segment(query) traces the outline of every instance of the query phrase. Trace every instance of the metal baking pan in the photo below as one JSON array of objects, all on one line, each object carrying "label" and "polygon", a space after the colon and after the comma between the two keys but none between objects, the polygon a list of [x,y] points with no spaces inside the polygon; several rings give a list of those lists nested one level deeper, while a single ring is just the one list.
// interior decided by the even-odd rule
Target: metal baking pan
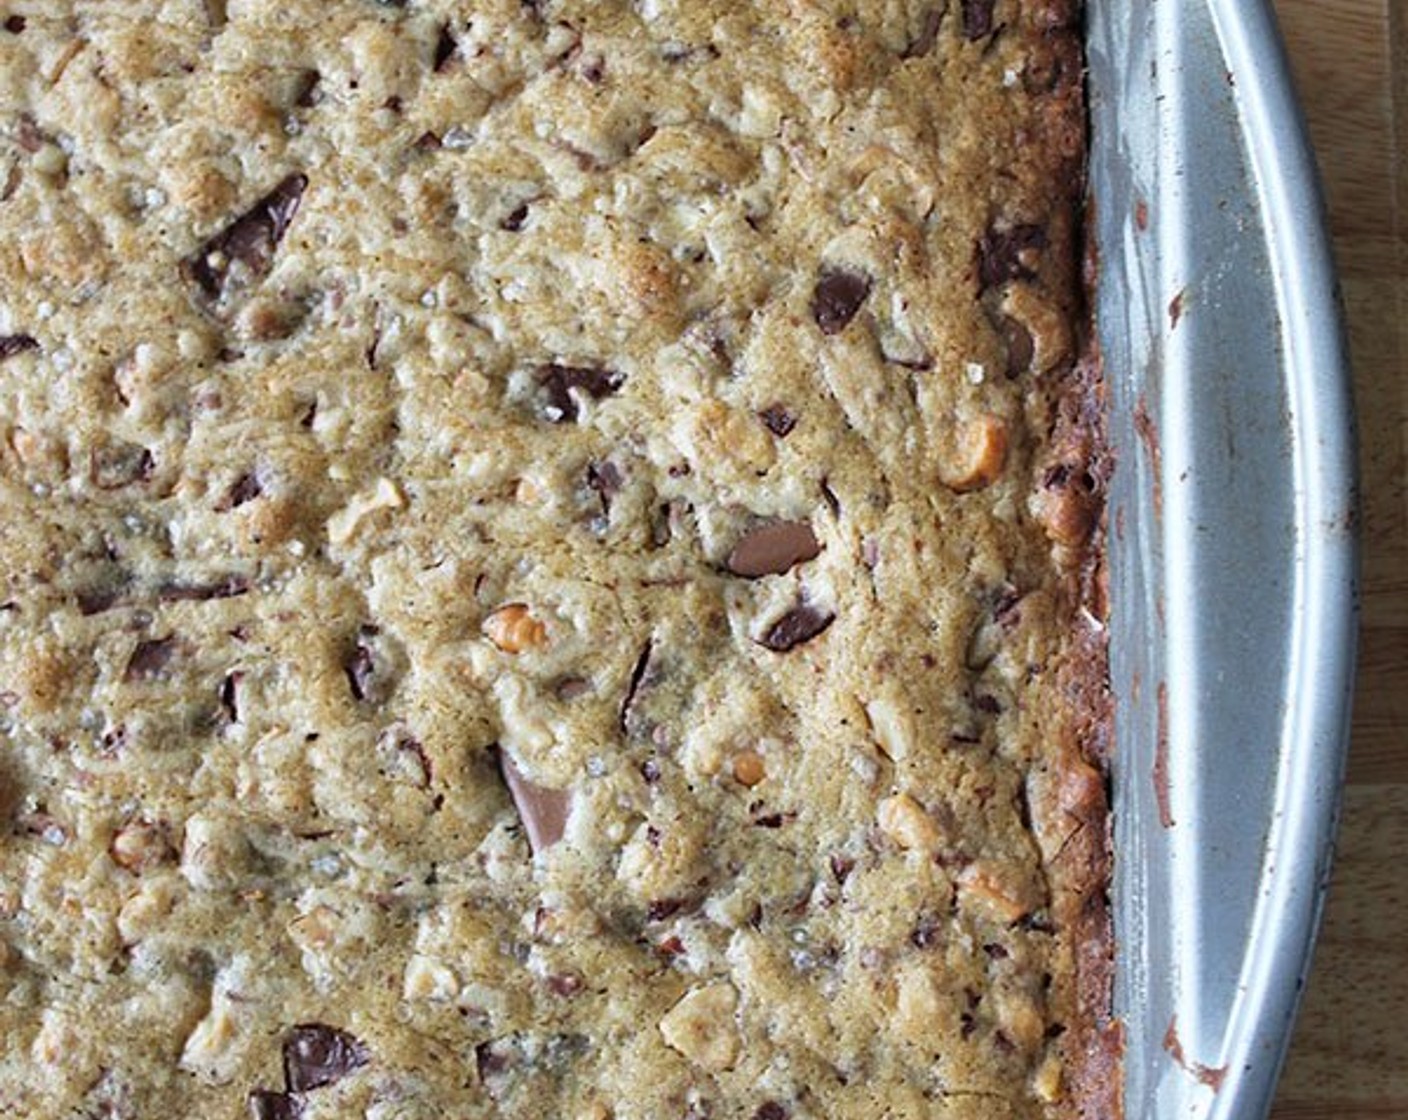
[{"label": "metal baking pan", "polygon": [[1119,462],[1110,500],[1111,654],[1116,707],[1115,818],[1116,1007],[1126,1031],[1125,1110],[1128,1120],[1253,1120],[1269,1110],[1322,909],[1344,763],[1356,624],[1356,563],[1352,404],[1339,304],[1316,174],[1273,15],[1263,0],[1088,0],[1087,33],[1092,122],[1091,191],[1098,258],[1097,319],[1110,395],[1110,439]]}]

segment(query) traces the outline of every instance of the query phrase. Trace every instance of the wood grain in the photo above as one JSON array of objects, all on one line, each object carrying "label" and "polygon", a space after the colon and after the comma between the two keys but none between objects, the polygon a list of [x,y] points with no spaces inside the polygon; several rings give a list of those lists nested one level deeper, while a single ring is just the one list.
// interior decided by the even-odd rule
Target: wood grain
[{"label": "wood grain", "polygon": [[1361,440],[1363,575],[1363,633],[1344,820],[1323,934],[1273,1118],[1277,1120],[1384,1120],[1408,1117],[1408,911],[1408,91],[1408,0],[1276,0],[1324,177],[1349,322]]}]

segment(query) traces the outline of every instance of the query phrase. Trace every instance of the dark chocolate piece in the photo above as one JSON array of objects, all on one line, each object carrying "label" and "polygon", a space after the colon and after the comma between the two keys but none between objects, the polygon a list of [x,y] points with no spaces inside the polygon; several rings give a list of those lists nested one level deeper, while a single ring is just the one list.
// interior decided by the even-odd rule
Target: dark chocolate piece
[{"label": "dark chocolate piece", "polygon": [[183,270],[209,301],[218,301],[227,295],[233,286],[243,287],[262,278],[271,269],[275,252],[297,211],[308,182],[307,175],[296,173],[288,176],[222,231],[213,236],[194,254],[183,263]]},{"label": "dark chocolate piece", "polygon": [[758,640],[758,644],[774,652],[783,653],[809,641],[823,633],[835,620],[834,613],[820,611],[811,604],[801,602],[779,618]]},{"label": "dark chocolate piece", "polygon": [[871,290],[871,278],[861,273],[844,269],[824,269],[817,282],[811,305],[811,313],[822,333],[828,336],[838,334],[851,322]]},{"label": "dark chocolate piece", "polygon": [[333,1084],[367,1064],[371,1057],[362,1042],[347,1032],[322,1024],[296,1024],[285,1038],[283,1045],[283,1059],[286,1083],[290,1092],[299,1093]]}]

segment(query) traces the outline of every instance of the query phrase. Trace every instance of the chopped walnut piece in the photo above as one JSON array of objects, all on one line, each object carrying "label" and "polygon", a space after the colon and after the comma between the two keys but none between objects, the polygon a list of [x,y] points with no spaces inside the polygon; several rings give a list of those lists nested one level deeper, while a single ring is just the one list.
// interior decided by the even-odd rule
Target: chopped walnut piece
[{"label": "chopped walnut piece", "polygon": [[983,415],[975,420],[962,424],[958,430],[954,458],[942,474],[943,483],[955,492],[964,493],[988,487],[999,478],[1005,465],[1008,443],[1007,425],[1000,417]]},{"label": "chopped walnut piece", "polygon": [[175,858],[176,853],[171,843],[167,828],[162,824],[139,819],[126,824],[114,834],[109,850],[114,862],[133,874],[140,874]]},{"label": "chopped walnut piece", "polygon": [[515,602],[506,604],[496,609],[484,622],[483,631],[493,644],[502,651],[514,655],[544,645],[547,638],[546,626],[540,621],[533,617],[527,605]]},{"label": "chopped walnut piece", "polygon": [[1013,873],[996,864],[980,861],[964,869],[959,876],[960,904],[977,910],[991,919],[1003,924],[1010,924],[1023,918],[1036,908],[1037,902],[1032,896],[1033,892],[1028,886],[1013,881]]},{"label": "chopped walnut piece", "polygon": [[906,850],[935,851],[943,844],[943,835],[937,823],[918,801],[908,794],[902,793],[881,800],[877,810],[877,824],[893,841]]},{"label": "chopped walnut piece", "polygon": [[405,500],[394,482],[383,477],[378,479],[372,487],[351,499],[345,507],[329,518],[327,525],[329,540],[334,544],[344,544],[351,540],[365,520],[382,510],[404,508]]},{"label": "chopped walnut piece", "polygon": [[741,1041],[734,1018],[737,1006],[737,992],[729,982],[719,982],[687,992],[659,1022],[659,1028],[666,1044],[706,1071],[716,1073],[731,1069],[740,1055]]}]

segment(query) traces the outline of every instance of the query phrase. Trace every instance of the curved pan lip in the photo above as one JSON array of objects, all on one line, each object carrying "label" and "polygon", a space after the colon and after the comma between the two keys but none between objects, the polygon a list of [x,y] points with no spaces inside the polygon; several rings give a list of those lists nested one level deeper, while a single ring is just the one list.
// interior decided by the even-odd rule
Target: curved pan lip
[{"label": "curved pan lip", "polygon": [[[1101,268],[1098,324],[1111,399],[1110,434],[1118,465],[1111,500],[1112,683],[1116,696],[1115,823],[1116,1009],[1126,1028],[1125,1099],[1129,1120],[1247,1120],[1267,1114],[1288,1043],[1324,903],[1346,755],[1358,609],[1357,493],[1351,380],[1335,273],[1316,168],[1274,16],[1267,0],[1087,0],[1092,116],[1092,189]],[[1237,453],[1210,433],[1226,415],[1245,421]]]},{"label": "curved pan lip", "polygon": [[1212,0],[1213,13],[1230,71],[1236,76],[1246,146],[1264,213],[1291,220],[1269,223],[1267,238],[1281,323],[1295,447],[1294,464],[1301,551],[1296,560],[1296,606],[1292,639],[1296,683],[1286,715],[1295,765],[1284,771],[1277,801],[1281,813],[1267,844],[1274,851],[1305,854],[1294,875],[1270,875],[1241,981],[1246,992],[1228,1031],[1241,1041],[1246,1057],[1236,1091],[1219,1096],[1209,1116],[1243,1120],[1270,1109],[1310,964],[1326,896],[1347,753],[1358,621],[1358,502],[1352,382],[1339,289],[1319,175],[1280,32],[1268,0]]}]

